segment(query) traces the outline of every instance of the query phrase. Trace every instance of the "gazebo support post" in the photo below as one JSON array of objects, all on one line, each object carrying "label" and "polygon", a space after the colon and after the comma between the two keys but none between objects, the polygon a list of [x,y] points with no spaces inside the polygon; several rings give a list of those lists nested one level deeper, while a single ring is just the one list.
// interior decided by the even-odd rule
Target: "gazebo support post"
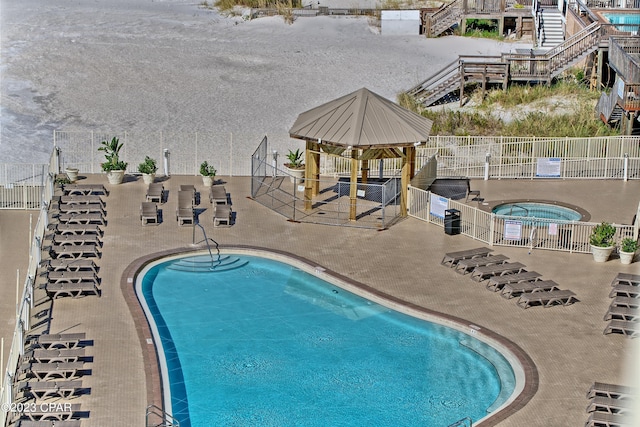
[{"label": "gazebo support post", "polygon": [[369,164],[369,160],[362,160],[361,167],[361,182],[366,185],[368,178]]},{"label": "gazebo support post", "polygon": [[313,196],[317,196],[319,192],[319,169],[320,157],[318,144],[312,141],[307,140],[305,154],[305,191],[304,189],[305,210],[312,210],[313,201]]},{"label": "gazebo support post", "polygon": [[356,221],[357,211],[357,195],[358,173],[358,149],[352,149],[351,154],[351,165],[350,169],[351,173],[350,180],[350,204],[349,221]]}]

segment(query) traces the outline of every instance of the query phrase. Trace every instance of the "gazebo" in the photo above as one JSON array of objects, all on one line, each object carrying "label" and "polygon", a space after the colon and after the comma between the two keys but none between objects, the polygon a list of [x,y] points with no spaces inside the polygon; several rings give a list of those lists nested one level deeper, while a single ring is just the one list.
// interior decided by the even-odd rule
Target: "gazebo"
[{"label": "gazebo", "polygon": [[349,220],[356,221],[356,214],[358,171],[360,166],[362,183],[366,183],[368,178],[369,161],[390,158],[402,158],[400,214],[405,217],[407,213],[407,195],[409,182],[415,173],[415,159],[416,147],[428,139],[432,125],[432,121],[400,106],[366,89],[366,87],[302,113],[298,117],[289,131],[290,137],[306,141],[305,158],[305,210],[311,210],[313,197],[319,194],[319,175],[320,153],[324,152],[330,155],[340,155],[346,150],[351,150],[350,185],[350,205]]}]

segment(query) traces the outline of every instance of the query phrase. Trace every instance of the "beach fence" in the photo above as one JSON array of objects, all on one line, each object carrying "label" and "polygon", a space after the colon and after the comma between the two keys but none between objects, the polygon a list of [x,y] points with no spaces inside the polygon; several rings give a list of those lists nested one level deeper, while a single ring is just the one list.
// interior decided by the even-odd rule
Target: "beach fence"
[{"label": "beach fence", "polygon": [[[498,215],[461,202],[438,195],[429,191],[409,186],[408,215],[418,219],[444,228],[448,226],[447,211],[453,210],[457,212],[456,234],[461,234],[491,246],[504,246],[561,251],[573,253],[590,253],[589,237],[597,223],[505,215]],[[616,229],[615,241],[619,245],[620,241],[626,237],[630,237],[637,241],[639,232],[638,221],[633,225],[613,224]],[[640,204],[638,210],[640,214]]]}]

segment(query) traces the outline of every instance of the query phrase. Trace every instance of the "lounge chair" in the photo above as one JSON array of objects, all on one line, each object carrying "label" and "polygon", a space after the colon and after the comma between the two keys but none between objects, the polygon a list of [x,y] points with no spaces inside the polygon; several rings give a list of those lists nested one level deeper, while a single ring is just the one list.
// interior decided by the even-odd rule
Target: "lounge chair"
[{"label": "lounge chair", "polygon": [[605,328],[603,332],[605,334],[615,333],[619,333],[624,335],[628,337],[634,338],[640,335],[640,323],[634,321],[618,320],[611,320]]},{"label": "lounge chair", "polygon": [[97,245],[91,244],[87,244],[83,245],[52,245],[50,248],[50,256],[55,259],[60,258],[73,258],[73,259],[89,257],[91,256],[96,257],[100,257],[101,255],[98,249]]},{"label": "lounge chair", "polygon": [[593,412],[597,411],[599,412],[618,413],[627,411],[633,408],[635,401],[634,399],[626,399],[612,398],[599,396],[591,399],[586,409],[587,412]]},{"label": "lounge chair", "polygon": [[98,213],[76,214],[61,213],[54,216],[60,223],[67,224],[83,224],[87,225],[89,224],[106,225],[105,219],[103,215]]},{"label": "lounge chair", "polygon": [[525,309],[537,305],[547,308],[556,305],[560,305],[567,306],[578,300],[575,297],[575,293],[569,290],[555,290],[553,291],[547,291],[521,294],[516,304],[521,308]]},{"label": "lounge chair", "polygon": [[35,421],[22,419],[17,421],[16,427],[81,427],[81,420],[77,419],[65,420],[46,420]]},{"label": "lounge chair", "polygon": [[604,321],[613,320],[640,321],[640,311],[638,308],[634,308],[615,306],[610,306],[605,315],[603,319]]},{"label": "lounge chair", "polygon": [[471,271],[477,267],[490,265],[497,264],[502,264],[506,262],[509,258],[504,255],[499,254],[497,255],[488,255],[488,256],[471,259],[464,259],[459,261],[455,266],[455,271],[461,274],[465,274]]},{"label": "lounge chair", "polygon": [[73,234],[67,235],[54,234],[52,237],[52,241],[54,245],[66,245],[64,244],[78,245],[93,244],[98,245],[102,243],[99,235],[95,234],[83,234],[77,235]]},{"label": "lounge chair", "polygon": [[611,298],[618,296],[628,297],[632,298],[636,298],[640,297],[640,286],[631,285],[623,284],[616,284],[612,289],[609,295],[610,299]]},{"label": "lounge chair", "polygon": [[182,190],[178,192],[178,207],[176,213],[176,217],[179,225],[181,226],[186,224],[193,225],[194,221],[193,197],[191,192]]},{"label": "lounge chair", "polygon": [[140,209],[140,217],[142,225],[147,225],[151,223],[157,225],[159,224],[158,215],[158,211],[157,206],[155,202],[142,202]]},{"label": "lounge chair", "polygon": [[59,283],[47,283],[45,287],[48,296],[52,299],[69,296],[69,297],[76,298],[86,295],[92,295],[101,296],[101,292],[96,283],[87,281],[83,281],[81,282]]},{"label": "lounge chair", "polygon": [[218,226],[223,223],[227,225],[231,225],[231,219],[232,211],[230,205],[216,205],[214,211],[214,215],[213,220],[214,226]]},{"label": "lounge chair", "polygon": [[92,259],[85,259],[81,258],[73,260],[63,259],[56,259],[46,260],[41,262],[40,266],[46,268],[50,271],[90,271],[97,274],[98,267]]},{"label": "lounge chair", "polygon": [[163,203],[164,199],[164,188],[163,184],[159,183],[150,183],[146,195],[146,201],[148,202]]},{"label": "lounge chair", "polygon": [[592,412],[589,416],[587,422],[585,423],[585,427],[623,427],[630,426],[628,416],[620,414],[615,414],[603,412]]},{"label": "lounge chair", "polygon": [[62,283],[81,282],[85,281],[95,283],[96,285],[99,284],[99,280],[95,272],[91,271],[84,270],[76,271],[69,271],[61,270],[59,271],[51,271],[47,272],[47,278],[49,283]]},{"label": "lounge chair", "polygon": [[62,196],[56,196],[52,197],[52,201],[59,203],[74,204],[85,204],[96,203],[101,204],[104,208],[106,205],[101,196],[97,195],[64,195]]},{"label": "lounge chair", "polygon": [[525,268],[526,266],[518,262],[512,263],[507,263],[491,265],[479,267],[474,268],[470,276],[472,280],[479,282],[490,278],[494,276],[501,276],[509,274],[516,274],[521,273],[526,271]]},{"label": "lounge chair", "polygon": [[221,204],[226,205],[228,201],[227,197],[227,193],[224,186],[212,186],[210,188],[209,199],[212,204],[215,205]]},{"label": "lounge chair", "polygon": [[26,394],[26,395],[30,395],[37,399],[44,399],[56,397],[59,398],[69,398],[73,396],[83,389],[82,382],[81,380],[64,380],[60,381],[32,381],[20,383],[17,390]]},{"label": "lounge chair", "polygon": [[71,420],[80,416],[81,405],[76,403],[60,402],[50,405],[40,405],[36,404],[35,409],[25,404],[26,411],[21,412],[21,417],[27,417],[33,421],[54,421],[53,426],[59,427],[61,421]]},{"label": "lounge chair", "polygon": [[95,234],[101,236],[103,235],[103,231],[98,225],[88,224],[63,224],[60,223],[56,224],[49,224],[48,228],[52,230],[56,233],[62,235],[69,235],[67,234],[76,235]]},{"label": "lounge chair", "polygon": [[64,334],[45,334],[29,336],[25,341],[29,345],[45,349],[61,349],[65,348],[67,349],[80,347],[83,342],[86,341],[86,333],[66,333]]},{"label": "lounge chair", "polygon": [[598,382],[594,382],[587,392],[587,398],[591,398],[601,396],[612,398],[631,398],[640,395],[640,389],[633,387],[626,386],[615,384],[606,383]]},{"label": "lounge chair", "polygon": [[508,299],[519,296],[525,293],[530,293],[544,291],[551,291],[559,289],[559,285],[555,282],[551,280],[538,280],[540,281],[528,282],[507,283],[502,285],[501,294],[504,298]]},{"label": "lounge chair", "polygon": [[26,351],[23,357],[26,360],[32,360],[39,363],[62,362],[76,362],[81,358],[85,357],[85,349],[81,347],[80,348],[66,349],[41,349],[37,348]]},{"label": "lounge chair", "polygon": [[57,207],[58,211],[62,213],[73,214],[83,214],[98,213],[104,216],[108,213],[104,209],[102,204],[100,203],[74,204],[76,203],[59,203]]},{"label": "lounge chair", "polygon": [[615,277],[610,285],[615,286],[618,284],[623,284],[640,286],[640,275],[631,274],[627,273],[618,273],[616,277]]},{"label": "lounge chair", "polygon": [[621,296],[617,296],[613,298],[610,307],[621,307],[636,308],[636,309],[640,308],[640,298],[633,298]]},{"label": "lounge chair", "polygon": [[28,377],[34,377],[41,381],[53,379],[69,379],[81,377],[80,371],[86,369],[83,362],[67,362],[45,363],[29,362],[23,364],[19,367],[18,372],[21,375],[25,375]]},{"label": "lounge chair", "polygon": [[482,247],[472,249],[463,251],[447,253],[444,256],[440,264],[450,267],[454,267],[460,260],[466,259],[470,259],[487,256],[487,255],[494,250],[488,248]]},{"label": "lounge chair", "polygon": [[179,193],[180,192],[182,192],[189,193],[192,200],[192,206],[194,206],[197,204],[196,195],[197,193],[195,187],[192,185],[180,185]]},{"label": "lounge chair", "polygon": [[504,285],[512,283],[531,282],[540,280],[541,274],[537,272],[533,271],[529,271],[516,274],[506,274],[508,275],[490,277],[487,284],[487,288],[496,291],[502,289]]},{"label": "lounge chair", "polygon": [[108,196],[108,192],[105,187],[101,184],[67,184],[62,186],[63,195],[103,195]]}]

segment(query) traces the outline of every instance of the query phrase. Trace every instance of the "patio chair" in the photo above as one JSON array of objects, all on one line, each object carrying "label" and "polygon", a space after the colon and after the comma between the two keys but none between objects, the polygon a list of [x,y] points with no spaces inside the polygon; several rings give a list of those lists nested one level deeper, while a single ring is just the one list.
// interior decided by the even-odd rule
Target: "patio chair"
[{"label": "patio chair", "polygon": [[455,266],[454,271],[461,274],[465,274],[470,272],[475,268],[480,266],[484,266],[496,264],[502,264],[506,262],[509,258],[504,255],[499,254],[497,255],[488,255],[488,256],[471,259],[464,259],[459,261]]},{"label": "patio chair", "polygon": [[76,362],[81,358],[85,357],[85,348],[63,349],[40,349],[36,348],[25,352],[24,357],[25,360],[32,360],[39,363],[64,362]]},{"label": "patio chair", "polygon": [[507,263],[477,267],[471,272],[471,279],[477,282],[480,282],[494,276],[501,276],[509,274],[516,274],[521,273],[526,271],[525,268],[526,266],[518,262],[512,263]]},{"label": "patio chair", "polygon": [[473,249],[455,252],[447,253],[444,256],[440,264],[453,268],[460,260],[466,259],[470,259],[487,256],[491,252],[494,250],[484,247],[480,247]]},{"label": "patio chair", "polygon": [[507,283],[502,285],[501,296],[507,299],[517,297],[525,293],[530,293],[544,291],[551,291],[559,289],[559,285],[555,282],[551,280],[538,280],[540,281],[528,282]]},{"label": "patio chair", "polygon": [[226,190],[224,186],[211,186],[210,189],[209,199],[212,204],[215,205],[221,204],[226,205],[228,201],[227,198],[227,194]]},{"label": "patio chair", "polygon": [[196,194],[197,193],[195,187],[192,185],[180,185],[180,189],[179,192],[183,192],[188,193],[191,195],[192,202],[192,206],[193,206],[197,205]]},{"label": "patio chair", "polygon": [[151,183],[147,190],[146,197],[146,201],[149,202],[163,203],[164,199],[164,188],[163,184],[159,183]]},{"label": "patio chair", "polygon": [[102,243],[99,235],[95,234],[87,234],[73,235],[75,234],[68,235],[54,234],[52,237],[52,243],[55,245],[63,245],[67,244],[74,245],[78,245],[93,244],[98,245]]},{"label": "patio chair", "polygon": [[99,284],[99,279],[95,272],[86,270],[70,271],[60,270],[58,271],[50,271],[46,273],[48,281],[48,283],[61,283],[82,282],[84,281],[93,283],[97,285]]},{"label": "patio chair", "polygon": [[69,234],[76,235],[95,234],[101,236],[103,235],[103,231],[98,225],[88,224],[65,224],[59,223],[57,224],[49,224],[48,228],[54,231],[56,234],[65,235]]},{"label": "patio chair", "polygon": [[108,192],[105,187],[101,184],[66,184],[62,186],[63,195],[103,195],[108,196]]},{"label": "patio chair", "polygon": [[470,187],[470,181],[471,180],[467,179],[467,191],[466,198],[465,202],[467,202],[471,199],[473,201],[482,201],[485,199],[480,200],[480,191],[478,190],[471,190]]},{"label": "patio chair", "polygon": [[547,308],[556,305],[561,305],[566,306],[578,301],[575,297],[575,293],[569,290],[555,290],[553,291],[526,293],[521,295],[516,303],[521,308],[525,309],[537,305]]},{"label": "patio chair", "polygon": [[598,412],[617,413],[624,412],[629,410],[633,407],[635,402],[634,399],[623,399],[604,397],[599,396],[591,399],[586,409],[586,412]]},{"label": "patio chair", "polygon": [[158,215],[158,211],[157,206],[155,202],[142,202],[140,209],[140,217],[142,225],[154,224],[157,225],[159,224]]},{"label": "patio chair", "polygon": [[230,226],[231,224],[231,220],[232,210],[230,206],[225,204],[226,205],[216,205],[214,211],[214,215],[213,220],[214,226],[218,226],[223,223]]},{"label": "patio chair", "polygon": [[633,308],[637,309],[640,308],[640,298],[633,298],[621,296],[617,296],[613,298],[610,307],[624,307]]},{"label": "patio chair", "polygon": [[624,335],[628,337],[634,338],[640,335],[640,323],[634,321],[618,320],[611,320],[605,328],[603,334],[619,333]]},{"label": "patio chair", "polygon": [[[37,399],[44,399],[56,397],[59,398],[69,398],[83,390],[82,380],[63,380],[61,381],[31,381],[20,383],[18,387],[18,391],[23,393],[28,396],[32,396]],[[56,423],[56,425],[64,425],[60,424]]]},{"label": "patio chair", "polygon": [[598,382],[594,382],[587,392],[587,398],[592,398],[598,396],[602,396],[612,398],[628,398],[640,395],[640,389],[633,387],[626,386],[615,384],[606,383]]},{"label": "patio chair", "polygon": [[60,223],[67,224],[83,224],[106,225],[105,219],[103,215],[99,213],[73,214],[74,213],[61,213],[54,216]]},{"label": "patio chair", "polygon": [[65,424],[61,423],[64,421],[73,421],[72,418],[78,418],[81,414],[81,404],[77,403],[56,402],[56,404],[49,407],[49,405],[35,405],[35,409],[25,404],[25,410],[20,412],[21,418],[27,417],[33,421],[54,421],[50,425],[58,427]]},{"label": "patio chair", "polygon": [[18,374],[30,378],[36,378],[41,381],[53,379],[69,379],[81,377],[80,371],[86,369],[83,362],[66,362],[46,363],[28,362],[21,365],[18,370]]},{"label": "patio chair", "polygon": [[87,203],[83,204],[69,203],[59,203],[57,208],[61,213],[74,214],[86,214],[97,213],[106,216],[107,214],[106,210],[104,210],[102,203]]},{"label": "patio chair", "polygon": [[22,419],[17,421],[16,427],[81,427],[81,419],[59,420],[43,420],[35,421],[28,419]]},{"label": "patio chair", "polygon": [[640,286],[630,285],[621,283],[614,286],[610,292],[609,297],[612,298],[618,296],[628,297],[632,298],[636,298],[640,297]]},{"label": "patio chair", "polygon": [[628,417],[624,415],[601,412],[592,412],[589,416],[587,421],[584,427],[620,427],[629,425],[628,422]]},{"label": "patio chair", "polygon": [[50,271],[91,271],[97,274],[98,268],[93,259],[82,259],[68,260],[70,259],[56,259],[46,260],[40,263],[40,266],[46,268]]},{"label": "patio chair", "polygon": [[96,244],[84,244],[82,245],[52,245],[50,248],[50,256],[55,259],[60,258],[73,258],[73,259],[89,257],[91,256],[96,257],[100,257],[101,255]]},{"label": "patio chair", "polygon": [[180,190],[178,193],[178,207],[176,213],[176,217],[179,225],[194,225],[194,218],[193,197],[191,191],[186,191]]},{"label": "patio chair", "polygon": [[85,196],[81,195],[64,195],[60,196],[55,196],[51,198],[54,202],[70,204],[90,204],[94,203],[101,204],[104,208],[106,205],[101,196],[97,195],[87,195]]}]

